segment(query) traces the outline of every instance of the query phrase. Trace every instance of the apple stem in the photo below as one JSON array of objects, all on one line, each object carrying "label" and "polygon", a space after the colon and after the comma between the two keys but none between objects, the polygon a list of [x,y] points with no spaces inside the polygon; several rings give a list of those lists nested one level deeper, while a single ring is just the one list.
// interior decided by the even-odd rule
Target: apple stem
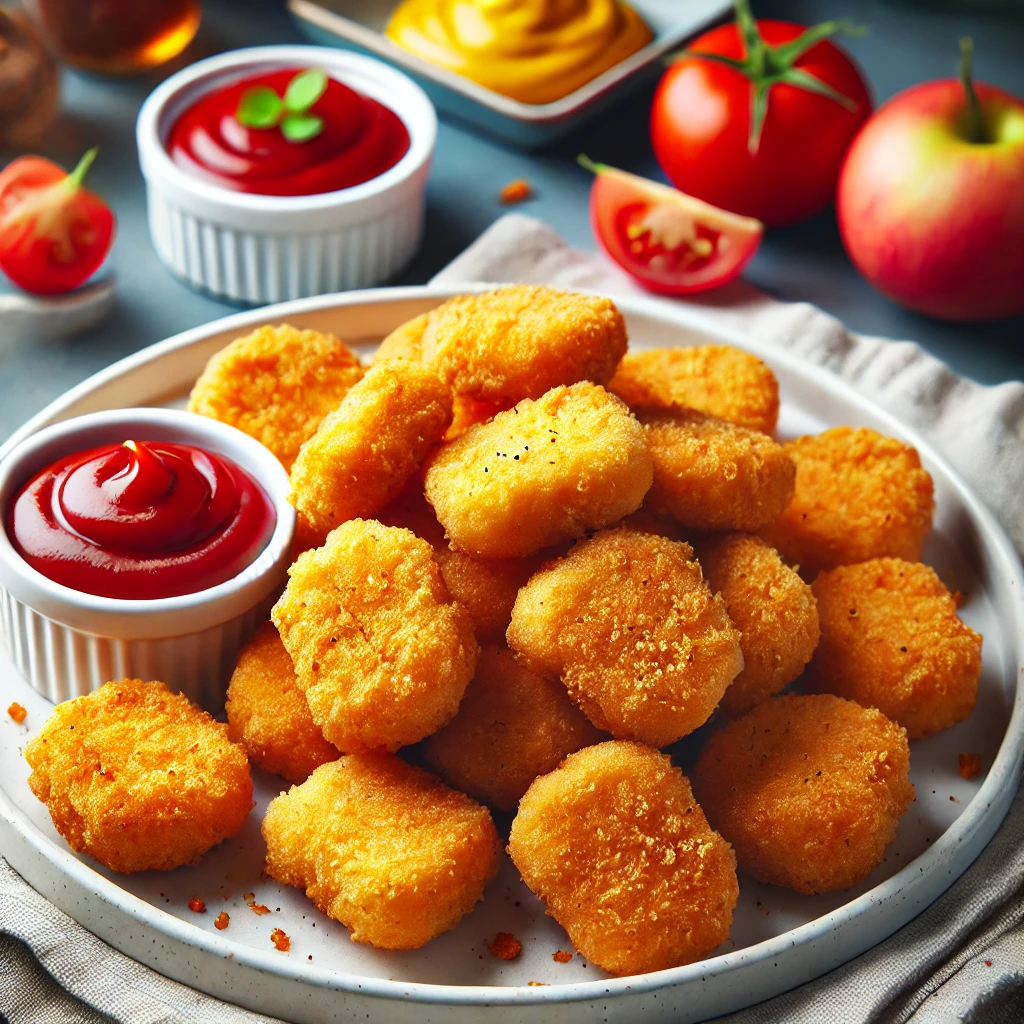
[{"label": "apple stem", "polygon": [[961,58],[959,76],[964,89],[967,105],[967,141],[974,143],[986,143],[990,141],[987,125],[972,81],[973,41],[971,37],[963,37],[960,41]]}]

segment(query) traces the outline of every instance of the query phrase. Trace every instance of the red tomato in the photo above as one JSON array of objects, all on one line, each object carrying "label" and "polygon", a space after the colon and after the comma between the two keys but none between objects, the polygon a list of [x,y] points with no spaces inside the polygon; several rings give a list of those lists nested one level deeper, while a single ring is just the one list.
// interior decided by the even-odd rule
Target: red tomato
[{"label": "red tomato", "polygon": [[[665,74],[656,92],[651,115],[651,135],[655,154],[666,175],[679,189],[736,213],[757,217],[770,227],[792,224],[820,211],[834,200],[839,171],[848,145],[871,109],[870,95],[859,69],[843,51],[827,40],[815,42],[793,59],[796,50],[778,46],[799,39],[807,30],[801,25],[763,19],[755,24],[760,33],[758,61],[776,78],[772,84],[752,65],[738,22],[718,27],[699,37]],[[759,80],[763,83],[767,102],[756,148],[752,144],[752,115]],[[744,69],[690,54],[715,54],[744,65]],[[831,96],[810,90],[819,88],[834,91]]]},{"label": "red tomato", "polygon": [[81,183],[96,154],[96,149],[88,151],[70,175],[53,162],[33,155],[16,159],[0,173],[0,268],[17,286],[37,294],[60,294],[74,289],[91,276],[102,263],[111,246],[115,224],[114,215],[100,198],[82,188]]},{"label": "red tomato", "polygon": [[669,187],[629,173],[581,158],[581,163],[596,173],[589,202],[594,233],[605,252],[645,288],[662,294],[681,295],[707,290],[734,280],[756,252],[764,229],[759,221],[724,211]]}]

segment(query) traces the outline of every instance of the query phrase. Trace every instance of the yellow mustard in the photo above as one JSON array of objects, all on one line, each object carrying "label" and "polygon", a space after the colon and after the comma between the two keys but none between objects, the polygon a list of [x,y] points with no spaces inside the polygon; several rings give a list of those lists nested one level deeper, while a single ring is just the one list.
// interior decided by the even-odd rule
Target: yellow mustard
[{"label": "yellow mustard", "polygon": [[388,37],[403,47],[499,93],[527,103],[540,104],[558,100],[638,50],[651,40],[651,30],[635,11],[618,0],[404,0],[392,15],[385,32]]}]

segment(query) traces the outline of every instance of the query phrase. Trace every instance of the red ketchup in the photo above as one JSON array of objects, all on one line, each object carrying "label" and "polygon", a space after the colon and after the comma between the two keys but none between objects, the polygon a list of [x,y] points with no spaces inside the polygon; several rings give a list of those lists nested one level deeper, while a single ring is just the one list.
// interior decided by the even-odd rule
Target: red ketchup
[{"label": "red ketchup", "polygon": [[148,600],[195,593],[231,579],[253,562],[269,541],[277,522],[274,507],[262,487],[231,460],[181,443],[128,441],[68,455],[34,476],[17,495],[7,516],[7,531],[18,553],[34,568],[52,581],[84,593],[110,598]]},{"label": "red ketchup", "polygon": [[184,170],[230,190],[266,195],[293,196],[325,193],[357,185],[373,179],[396,164],[409,149],[409,134],[401,119],[388,108],[330,78],[326,90],[309,111],[323,119],[324,129],[314,138],[301,142],[290,142],[278,128],[253,128],[242,125],[236,117],[242,94],[255,86],[268,86],[281,96],[298,71],[286,69],[247,78],[202,96],[175,121],[166,144],[172,160]]}]

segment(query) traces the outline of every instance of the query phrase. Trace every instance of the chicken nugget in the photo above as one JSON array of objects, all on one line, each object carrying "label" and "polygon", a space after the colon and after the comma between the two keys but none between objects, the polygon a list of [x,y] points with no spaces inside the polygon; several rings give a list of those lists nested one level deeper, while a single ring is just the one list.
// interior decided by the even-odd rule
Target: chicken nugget
[{"label": "chicken nugget", "polygon": [[722,596],[711,594],[689,545],[624,527],[599,532],[533,576],[517,597],[507,640],[537,671],[559,677],[592,723],[621,739],[635,739],[660,748],[692,732],[708,719],[743,665],[739,631],[728,617]]},{"label": "chicken nugget", "polygon": [[90,694],[59,704],[24,751],[31,769],[29,788],[47,806],[55,827],[75,851],[87,854],[118,873],[171,869],[196,862],[212,847],[239,832],[253,804],[249,765],[242,748],[228,740],[227,728],[180,694],[170,692],[163,683],[128,679],[107,683]]},{"label": "chicken nugget", "polygon": [[688,527],[703,530],[731,530],[754,531],[770,522],[784,510],[793,496],[796,466],[776,441],[763,433],[692,410],[637,410],[636,416],[645,427],[654,467],[654,481],[643,505],[655,514],[672,516]]},{"label": "chicken nugget", "polygon": [[412,361],[394,360],[373,366],[333,412],[326,416],[314,435],[303,445],[292,469],[290,500],[308,526],[322,537],[346,520],[374,515],[397,493],[416,470],[433,444],[441,439],[451,420],[451,395],[447,386],[435,375]]},{"label": "chicken nugget", "polygon": [[478,650],[466,609],[451,600],[429,543],[404,530],[357,518],[332,531],[323,547],[304,552],[289,569],[289,583],[271,614],[294,665],[298,686],[304,691],[313,719],[330,743],[346,752],[383,748],[392,751],[426,737],[453,717],[474,671]]},{"label": "chicken nugget", "polygon": [[302,888],[319,909],[350,929],[352,940],[385,949],[416,949],[453,926],[479,902],[487,882],[497,872],[501,843],[487,809],[448,787],[434,776],[388,753],[350,754],[317,769],[306,782],[271,801],[261,828],[267,845],[266,873],[280,882]]},{"label": "chicken nugget", "polygon": [[428,765],[458,789],[501,810],[512,811],[535,778],[555,769],[568,754],[608,738],[591,724],[569,698],[562,683],[539,676],[517,660],[513,652],[504,647],[487,646],[482,649],[474,678],[470,683],[455,718],[425,741],[425,754]]},{"label": "chicken nugget", "polygon": [[373,357],[373,364],[396,358],[419,362],[422,357],[422,340],[430,315],[429,311],[401,325],[383,339]]},{"label": "chicken nugget", "polygon": [[274,625],[268,622],[261,627],[243,649],[233,672],[227,693],[226,708],[229,738],[243,747],[251,762],[261,769],[296,783],[304,781],[315,768],[340,756],[340,752],[325,740],[322,731],[313,721],[304,693],[297,683],[292,662]]},{"label": "chicken nugget", "polygon": [[469,428],[477,423],[483,423],[493,418],[499,412],[510,407],[509,404],[498,404],[474,398],[468,395],[455,395],[453,401],[453,414],[452,421],[444,437],[444,441],[451,441],[465,433]]},{"label": "chicken nugget", "polygon": [[422,339],[422,359],[451,383],[455,392],[507,406],[526,398],[537,399],[553,388],[586,380],[602,384],[609,382],[628,345],[624,319],[611,299],[532,285],[518,285],[480,294],[455,297],[430,313]]},{"label": "chicken nugget", "polygon": [[882,860],[885,848],[895,837],[899,821],[915,797],[909,778],[909,749],[905,730],[877,711],[831,695],[783,695],[769,699],[712,736],[701,753],[691,775],[694,790],[711,823],[734,846],[740,867],[761,881],[809,894],[847,888],[863,880]]},{"label": "chicken nugget", "polygon": [[569,755],[558,769],[535,780],[523,798],[512,826],[508,850],[526,885],[537,895],[585,957],[616,976],[661,970],[702,959],[728,938],[738,894],[735,855],[727,842],[711,828],[681,769],[672,766],[669,757],[639,743],[610,740]]},{"label": "chicken nugget", "polygon": [[626,355],[608,386],[609,390],[618,395],[632,408],[645,407],[655,409],[693,409],[767,434],[773,431],[778,418],[779,406],[778,382],[770,369],[758,358],[739,349],[724,345],[680,347],[640,350]]},{"label": "chicken nugget", "polygon": [[923,542],[931,527],[934,506],[932,477],[922,467],[916,450],[869,428],[841,427],[784,443],[783,448],[797,465],[794,497],[783,513],[762,530],[760,534],[809,580],[820,571],[885,555],[915,561],[919,559]]},{"label": "chicken nugget", "polygon": [[478,640],[482,643],[502,643],[511,620],[512,610],[519,591],[542,564],[543,557],[539,555],[516,559],[491,559],[475,558],[453,549],[446,544],[435,548],[435,557],[440,567],[446,585],[453,598],[466,606]]},{"label": "chicken nugget", "polygon": [[622,402],[598,385],[586,382],[553,389],[538,400],[525,400],[436,451],[425,475],[425,494],[454,547],[472,555],[493,558],[519,558],[615,522],[639,507],[653,479],[653,465],[643,429]]},{"label": "chicken nugget", "polygon": [[791,568],[785,565],[776,551],[758,537],[738,533],[703,540],[696,545],[699,561],[712,591],[721,594],[730,617],[740,631],[740,645],[744,659],[744,668],[728,688],[722,700],[722,706],[731,716],[738,716],[780,691],[784,686],[799,676],[812,656],[819,639],[819,621],[816,601],[809,585]]},{"label": "chicken nugget", "polygon": [[910,740],[920,739],[964,721],[974,708],[982,664],[982,637],[958,618],[955,600],[930,566],[891,558],[881,558],[820,573],[813,585],[821,619],[821,642],[807,673],[808,684],[812,690],[834,694],[877,709],[906,728]]},{"label": "chicken nugget", "polygon": [[404,527],[430,543],[451,596],[466,607],[478,640],[483,643],[503,642],[518,591],[538,568],[545,557],[540,554],[520,559],[488,559],[471,557],[450,547],[431,507],[424,497],[419,479],[415,477],[405,489],[383,509],[378,518],[384,525]]},{"label": "chicken nugget", "polygon": [[260,441],[290,470],[303,443],[311,437],[325,416],[336,408],[365,373],[357,355],[334,335],[282,325],[266,325],[234,341],[213,356],[192,389],[188,410],[232,425]]}]

